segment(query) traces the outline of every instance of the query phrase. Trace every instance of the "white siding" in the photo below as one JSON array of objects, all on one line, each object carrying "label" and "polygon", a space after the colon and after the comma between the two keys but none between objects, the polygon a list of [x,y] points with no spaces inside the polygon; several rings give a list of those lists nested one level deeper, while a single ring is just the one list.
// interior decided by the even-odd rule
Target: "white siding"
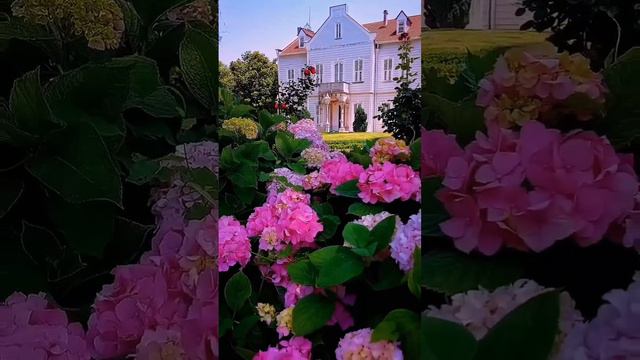
[{"label": "white siding", "polygon": [[520,17],[515,15],[516,10],[520,7],[516,0],[496,0],[495,17],[495,29],[518,30],[522,24],[531,18],[528,13]]},{"label": "white siding", "polygon": [[[395,69],[399,62],[398,49],[401,44],[399,43],[393,43],[389,44],[382,44],[378,50],[376,75],[377,79],[375,91],[378,92],[393,92],[397,83],[392,78],[400,76],[400,71]],[[412,49],[411,56],[416,59],[412,66],[412,72],[416,73],[416,80],[413,84],[414,88],[420,86],[421,72],[421,63],[420,59],[421,55],[421,44],[420,40],[416,40],[412,41]],[[384,80],[384,59],[392,58],[392,73],[391,80],[387,81]]]},{"label": "white siding", "polygon": [[306,62],[306,54],[301,54],[299,55],[294,55],[282,56],[278,57],[278,79],[280,83],[288,81],[287,74],[288,70],[292,69],[294,70],[295,78],[298,78],[300,75],[300,70],[305,66]]}]

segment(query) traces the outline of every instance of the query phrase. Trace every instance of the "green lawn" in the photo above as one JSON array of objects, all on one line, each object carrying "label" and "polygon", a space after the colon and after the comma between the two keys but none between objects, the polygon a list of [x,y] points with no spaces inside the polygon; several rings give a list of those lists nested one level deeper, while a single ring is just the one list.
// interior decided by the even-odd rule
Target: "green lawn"
[{"label": "green lawn", "polygon": [[453,77],[459,72],[465,55],[468,50],[475,54],[481,54],[497,48],[505,47],[526,46],[543,44],[548,34],[525,31],[493,31],[471,30],[429,30],[422,33],[422,60],[424,69],[434,68],[439,72]]},{"label": "green lawn", "polygon": [[355,149],[362,148],[367,140],[375,140],[377,139],[391,136],[391,134],[385,133],[375,133],[361,132],[359,133],[324,133],[323,137],[333,151],[339,151],[348,152]]}]

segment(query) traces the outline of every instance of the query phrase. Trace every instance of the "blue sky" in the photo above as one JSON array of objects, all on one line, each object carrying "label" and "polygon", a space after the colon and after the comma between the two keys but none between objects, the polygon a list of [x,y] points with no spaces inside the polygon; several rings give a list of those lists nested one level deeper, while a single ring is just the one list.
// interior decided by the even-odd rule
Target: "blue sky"
[{"label": "blue sky", "polygon": [[419,15],[421,10],[421,0],[260,0],[219,0],[220,41],[220,60],[226,64],[240,57],[243,52],[256,50],[262,52],[270,58],[276,58],[275,48],[283,48],[296,37],[296,28],[306,25],[311,11],[311,26],[315,32],[328,16],[330,6],[347,3],[349,13],[353,18],[361,23],[365,23],[382,20],[383,10],[388,10],[391,18],[395,17],[403,9],[407,15]]}]

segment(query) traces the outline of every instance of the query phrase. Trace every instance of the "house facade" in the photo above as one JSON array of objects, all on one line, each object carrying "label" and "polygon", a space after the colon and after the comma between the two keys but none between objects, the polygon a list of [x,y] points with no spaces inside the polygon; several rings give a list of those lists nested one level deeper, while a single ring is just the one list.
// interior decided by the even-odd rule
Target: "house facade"
[{"label": "house facade", "polygon": [[358,107],[362,107],[367,115],[367,131],[380,132],[384,130],[381,122],[373,117],[379,115],[378,107],[385,103],[391,104],[396,92],[394,78],[401,76],[400,71],[395,69],[399,62],[398,48],[407,36],[413,47],[412,57],[417,58],[411,71],[418,74],[413,86],[418,88],[421,79],[420,50],[421,15],[409,16],[402,11],[394,18],[390,18],[386,10],[381,13],[381,21],[361,24],[349,15],[346,4],[329,7],[329,16],[315,33],[308,27],[298,28],[296,38],[283,49],[278,51],[278,76],[280,83],[294,81],[303,75],[305,64],[316,67],[316,78],[318,85],[308,100],[307,108],[321,131],[332,132],[352,132],[355,112]]},{"label": "house facade", "polygon": [[472,0],[470,5],[469,16],[469,23],[466,28],[482,30],[488,29],[503,30],[519,30],[521,25],[532,18],[529,12],[521,16],[514,15],[519,7],[520,0]]}]

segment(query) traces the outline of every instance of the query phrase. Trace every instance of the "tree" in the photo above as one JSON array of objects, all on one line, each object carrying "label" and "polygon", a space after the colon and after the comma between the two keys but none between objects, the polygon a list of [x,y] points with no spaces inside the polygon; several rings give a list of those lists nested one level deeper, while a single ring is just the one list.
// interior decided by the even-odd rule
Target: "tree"
[{"label": "tree", "polygon": [[355,113],[355,117],[353,125],[353,128],[355,132],[366,132],[367,128],[367,115],[362,107],[362,106],[359,105],[356,109]]},{"label": "tree", "polygon": [[523,0],[521,5],[516,14],[521,16],[528,10],[534,17],[521,26],[523,30],[534,29],[539,32],[552,30],[548,40],[558,47],[560,51],[579,52],[591,59],[593,69],[598,70],[604,66],[609,55],[611,60],[624,53],[629,49],[640,44],[640,0],[585,0],[563,1],[531,0]]},{"label": "tree", "polygon": [[386,130],[394,135],[395,138],[404,140],[409,143],[418,136],[420,132],[421,116],[421,91],[420,86],[414,89],[410,86],[416,81],[417,74],[412,71],[412,64],[418,59],[411,57],[412,46],[407,35],[399,48],[399,63],[395,69],[401,71],[401,76],[394,79],[398,85],[395,87],[396,93],[391,106],[388,104],[382,104],[377,110],[381,113],[376,118],[381,119]]},{"label": "tree", "polygon": [[424,0],[424,14],[428,28],[463,28],[468,22],[468,14],[471,0]]},{"label": "tree", "polygon": [[276,98],[278,85],[277,64],[258,51],[249,51],[242,54],[241,58],[231,62],[229,67],[234,79],[234,86],[232,90],[240,99],[256,108],[261,109],[271,108]]},{"label": "tree", "polygon": [[225,88],[231,91],[235,90],[235,79],[229,67],[220,61],[219,63],[219,67],[220,85]]},{"label": "tree", "polygon": [[303,72],[304,76],[294,81],[287,83],[282,83],[279,92],[278,97],[276,101],[275,108],[285,114],[295,116],[300,119],[310,116],[308,109],[306,107],[308,97],[316,86],[316,82],[315,77],[316,71],[313,66],[306,66]]}]

